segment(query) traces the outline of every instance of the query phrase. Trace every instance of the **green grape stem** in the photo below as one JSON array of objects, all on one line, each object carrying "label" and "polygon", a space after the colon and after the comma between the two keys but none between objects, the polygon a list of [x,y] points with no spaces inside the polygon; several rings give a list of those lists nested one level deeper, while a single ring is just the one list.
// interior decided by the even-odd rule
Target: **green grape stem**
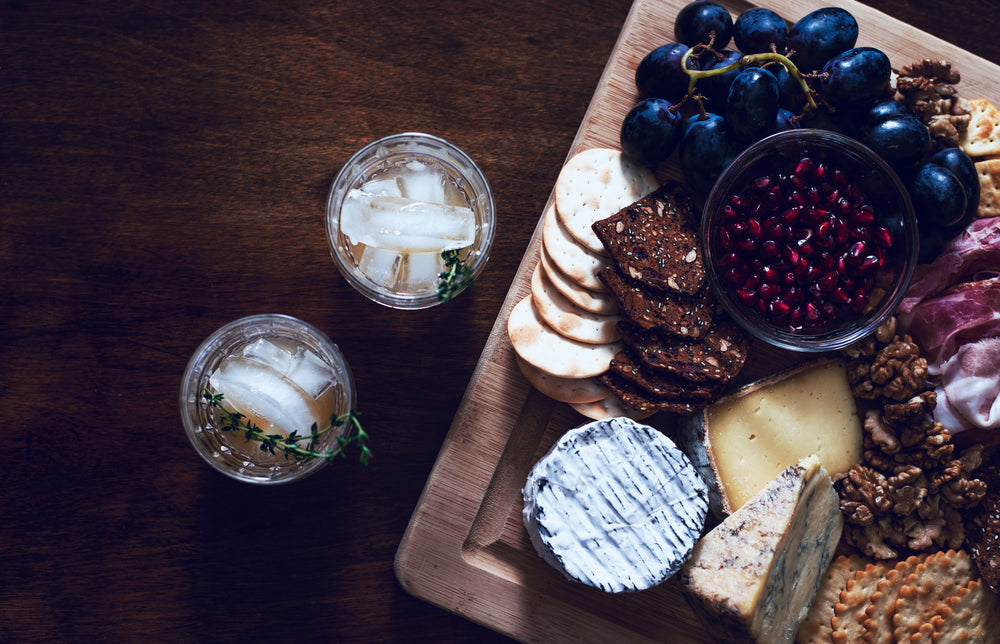
[{"label": "green grape stem", "polygon": [[[217,409],[223,421],[221,430],[242,433],[247,440],[259,442],[261,451],[274,455],[279,452],[287,458],[291,457],[299,461],[315,458],[323,458],[330,460],[339,456],[344,456],[347,449],[353,447],[359,448],[359,459],[362,465],[368,465],[372,457],[372,452],[367,446],[368,434],[361,426],[358,413],[353,410],[341,415],[331,415],[330,424],[322,429],[318,429],[318,423],[313,423],[308,434],[299,435],[296,429],[286,437],[279,434],[267,434],[260,428],[247,420],[246,415],[226,409],[222,404],[225,396],[221,393],[214,393],[206,388],[203,395],[209,406]],[[337,446],[323,452],[315,450],[317,439],[328,432],[345,425],[349,426],[346,435],[337,436]],[[308,440],[308,447],[300,447],[298,442]]]},{"label": "green grape stem", "polygon": [[710,70],[695,70],[687,68],[687,63],[694,52],[701,53],[698,46],[691,48],[683,54],[680,64],[682,68],[689,77],[688,95],[697,97],[696,86],[698,80],[709,77],[724,74],[735,69],[776,61],[786,68],[799,85],[807,101],[808,109],[813,110],[818,109],[818,105],[813,97],[812,92],[805,78],[794,63],[787,56],[774,52],[761,53],[743,56],[738,60],[724,67]]}]

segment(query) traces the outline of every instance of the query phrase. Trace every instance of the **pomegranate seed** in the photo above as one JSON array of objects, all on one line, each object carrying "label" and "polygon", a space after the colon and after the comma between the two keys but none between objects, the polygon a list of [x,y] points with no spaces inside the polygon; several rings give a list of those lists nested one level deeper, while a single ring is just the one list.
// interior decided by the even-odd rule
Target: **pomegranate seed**
[{"label": "pomegranate seed", "polygon": [[746,277],[745,273],[738,268],[734,267],[727,270],[724,275],[725,281],[734,286],[738,286],[744,283]]},{"label": "pomegranate seed", "polygon": [[750,274],[747,278],[743,286],[744,289],[751,290],[756,290],[760,286],[761,282],[759,277],[754,274]]},{"label": "pomegranate seed", "polygon": [[857,266],[857,270],[865,272],[875,269],[879,266],[879,258],[875,255],[866,255],[863,259]]},{"label": "pomegranate seed", "polygon": [[855,227],[850,229],[850,233],[848,241],[869,241],[871,237],[870,229],[866,227]]},{"label": "pomegranate seed", "polygon": [[804,300],[804,296],[801,289],[797,286],[791,285],[785,288],[782,296],[784,300],[790,304],[795,305],[801,304]]},{"label": "pomegranate seed", "polygon": [[815,254],[815,250],[810,242],[806,240],[800,240],[797,244],[798,248],[798,252],[803,256],[807,257],[811,256]]},{"label": "pomegranate seed", "polygon": [[768,207],[773,208],[778,206],[783,196],[783,192],[780,185],[777,184],[770,187],[768,190],[764,200]]},{"label": "pomegranate seed", "polygon": [[790,326],[794,328],[798,328],[802,325],[803,313],[801,307],[795,307],[790,312],[788,321]]},{"label": "pomegranate seed", "polygon": [[733,209],[739,211],[746,209],[746,201],[739,195],[733,195],[729,201],[729,205]]},{"label": "pomegranate seed", "polygon": [[869,301],[869,297],[867,293],[863,291],[860,291],[851,298],[849,305],[853,312],[861,314],[868,305]]},{"label": "pomegranate seed", "polygon": [[732,223],[729,227],[730,232],[735,240],[736,239],[743,238],[746,234],[747,229],[747,225],[745,221],[737,221]]},{"label": "pomegranate seed", "polygon": [[751,218],[747,220],[747,234],[749,238],[759,241],[763,238],[763,227],[758,219]]},{"label": "pomegranate seed", "polygon": [[772,240],[765,240],[760,246],[760,255],[766,260],[771,260],[776,259],[779,255],[779,251],[777,243]]},{"label": "pomegranate seed", "polygon": [[838,218],[834,220],[834,240],[839,244],[843,244],[850,240],[851,232],[851,227],[843,220]]},{"label": "pomegranate seed", "polygon": [[797,224],[803,211],[803,204],[798,204],[786,210],[781,216],[784,222],[789,225]]},{"label": "pomegranate seed", "polygon": [[816,232],[817,236],[821,239],[826,239],[831,237],[833,233],[834,229],[832,224],[828,221],[823,221],[817,225]]},{"label": "pomegranate seed", "polygon": [[792,308],[779,298],[770,302],[769,309],[770,314],[776,318],[781,318],[787,316]]},{"label": "pomegranate seed", "polygon": [[755,305],[758,297],[757,292],[751,289],[745,289],[741,288],[736,290],[737,297],[743,306],[751,307]]},{"label": "pomegranate seed", "polygon": [[815,163],[809,158],[805,158],[800,160],[795,169],[794,174],[797,177],[804,180],[806,179],[810,179],[815,176]]},{"label": "pomegranate seed", "polygon": [[831,295],[831,299],[836,302],[842,305],[845,305],[849,303],[850,299],[845,288],[839,287],[832,291]]},{"label": "pomegranate seed", "polygon": [[873,233],[873,239],[877,245],[884,248],[891,247],[893,242],[891,233],[885,225],[879,225],[874,228]]},{"label": "pomegranate seed", "polygon": [[853,214],[851,222],[855,225],[860,226],[869,226],[874,222],[875,216],[874,212],[870,206],[867,205],[863,206]]},{"label": "pomegranate seed", "polygon": [[852,207],[851,202],[845,197],[841,197],[836,201],[835,207],[839,216],[843,217],[847,217],[851,213]]},{"label": "pomegranate seed", "polygon": [[831,179],[835,185],[841,188],[847,187],[848,181],[846,175],[839,169],[834,169],[831,174]]},{"label": "pomegranate seed", "polygon": [[718,245],[721,251],[728,251],[732,249],[733,243],[732,236],[728,229],[723,228],[719,231],[718,238]]},{"label": "pomegranate seed", "polygon": [[822,271],[826,272],[832,270],[836,264],[836,259],[832,254],[827,251],[824,251],[819,254],[817,265]]},{"label": "pomegranate seed", "polygon": [[808,271],[809,267],[809,263],[807,259],[801,256],[794,264],[792,268],[793,272],[796,276],[802,276]]},{"label": "pomegranate seed", "polygon": [[771,266],[765,266],[761,274],[762,279],[764,282],[774,284],[778,282],[779,278],[777,271]]},{"label": "pomegranate seed", "polygon": [[766,191],[772,184],[772,179],[767,176],[759,177],[752,182],[754,187],[758,190],[762,191]]},{"label": "pomegranate seed", "polygon": [[821,320],[821,312],[815,304],[810,302],[804,306],[805,318],[807,322],[815,324]]},{"label": "pomegranate seed", "polygon": [[821,202],[822,198],[819,191],[817,187],[811,185],[806,192],[805,196],[806,202],[810,205],[817,205]]},{"label": "pomegranate seed", "polygon": [[750,254],[756,251],[757,246],[756,242],[751,239],[741,239],[734,244],[734,248],[739,252],[743,254]]},{"label": "pomegranate seed", "polygon": [[720,258],[719,263],[720,267],[727,268],[735,266],[740,264],[741,260],[740,256],[736,252],[732,252],[727,254]]},{"label": "pomegranate seed", "polygon": [[786,285],[794,285],[797,281],[797,275],[790,270],[784,272],[783,277],[783,283]]},{"label": "pomegranate seed", "polygon": [[856,264],[861,262],[867,254],[868,247],[866,243],[862,241],[858,241],[851,246],[848,252],[849,261]]},{"label": "pomegranate seed", "polygon": [[836,287],[838,282],[839,282],[840,276],[839,272],[835,270],[829,270],[820,280],[819,285],[821,290],[825,292],[831,291]]},{"label": "pomegranate seed", "polygon": [[819,181],[825,181],[829,173],[828,167],[824,163],[820,163],[816,165],[814,172],[814,177]]},{"label": "pomegranate seed", "polygon": [[775,222],[765,225],[765,238],[775,241],[780,241],[787,235],[785,234],[786,228],[780,222]]},{"label": "pomegranate seed", "polygon": [[782,294],[782,288],[775,284],[766,283],[761,285],[759,291],[760,297],[768,300],[772,300]]}]

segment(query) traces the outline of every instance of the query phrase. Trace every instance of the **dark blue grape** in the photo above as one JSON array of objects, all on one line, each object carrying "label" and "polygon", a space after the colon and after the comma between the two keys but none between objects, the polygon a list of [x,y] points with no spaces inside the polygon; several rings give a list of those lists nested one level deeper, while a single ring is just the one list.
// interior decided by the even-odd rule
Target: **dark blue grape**
[{"label": "dark blue grape", "polygon": [[679,11],[675,19],[674,30],[675,39],[691,47],[700,44],[709,44],[713,32],[715,37],[712,43],[714,49],[720,50],[726,47],[732,38],[733,26],[733,19],[727,10],[717,3],[706,0],[699,0],[688,4]]},{"label": "dark blue grape", "polygon": [[778,112],[778,82],[769,71],[759,68],[749,68],[740,72],[731,84],[725,116],[732,134],[742,142],[748,144],[756,141],[773,132]]},{"label": "dark blue grape", "polygon": [[765,8],[758,7],[745,10],[734,22],[733,39],[736,46],[743,54],[767,53],[772,51],[772,46],[777,53],[784,53],[786,47],[787,33],[787,26],[784,20],[775,12]]},{"label": "dark blue grape", "polygon": [[933,163],[924,163],[917,170],[909,185],[908,190],[920,228],[930,227],[941,230],[955,225],[963,218],[967,204],[965,190],[961,182],[950,170]]},{"label": "dark blue grape", "polygon": [[794,119],[795,114],[789,110],[780,107],[777,112],[774,131],[779,132],[800,127]]},{"label": "dark blue grape", "polygon": [[819,70],[832,57],[854,47],[858,36],[858,23],[848,11],[838,7],[824,7],[808,14],[795,23],[789,31],[787,40],[789,52],[794,52],[792,59],[803,73]]},{"label": "dark blue grape", "polygon": [[[682,43],[668,43],[649,52],[638,65],[635,77],[637,87],[643,96],[662,98],[675,102],[679,101],[687,92],[690,79],[681,66],[682,57],[690,48]],[[689,57],[688,69],[697,69],[698,58]]]},{"label": "dark blue grape", "polygon": [[956,147],[941,149],[929,157],[928,162],[936,164],[952,172],[964,187],[966,198],[966,209],[961,219],[950,227],[950,229],[961,229],[969,225],[975,217],[979,205],[981,188],[978,174],[973,161],[963,149]]},{"label": "dark blue grape", "polygon": [[[740,72],[741,68],[737,67],[725,73],[700,79],[697,84],[697,91],[703,95],[707,101],[707,109],[717,113],[724,112],[731,83]],[[721,69],[739,61],[742,57],[741,53],[731,50],[719,51],[721,58],[716,58],[710,55],[701,62],[701,70]]]},{"label": "dark blue grape", "polygon": [[893,116],[863,127],[860,133],[860,141],[881,157],[900,175],[907,175],[921,162],[929,149],[930,137],[926,126],[917,118],[910,116]]},{"label": "dark blue grape", "polygon": [[825,75],[820,84],[820,90],[824,99],[833,105],[839,107],[848,107],[870,103],[886,93],[892,70],[890,60],[883,51],[870,47],[858,47],[836,55],[824,65],[822,71]]},{"label": "dark blue grape", "polygon": [[765,67],[774,75],[778,82],[779,90],[779,106],[797,113],[801,112],[806,102],[806,96],[800,84],[788,71],[784,65],[770,65]]},{"label": "dark blue grape", "polygon": [[647,98],[635,105],[624,118],[620,138],[623,151],[628,158],[640,164],[654,167],[669,157],[677,146],[682,136],[682,118],[676,111],[669,109],[673,106],[668,100],[657,98]]},{"label": "dark blue grape", "polygon": [[685,128],[679,151],[681,168],[688,185],[700,196],[707,196],[718,177],[732,161],[743,147],[732,136],[723,117],[708,112],[703,120],[699,115],[692,116],[686,121]]},{"label": "dark blue grape", "polygon": [[867,108],[861,118],[863,124],[873,124],[883,120],[888,117],[903,116],[914,116],[912,110],[908,107],[903,102],[892,99],[879,101]]}]

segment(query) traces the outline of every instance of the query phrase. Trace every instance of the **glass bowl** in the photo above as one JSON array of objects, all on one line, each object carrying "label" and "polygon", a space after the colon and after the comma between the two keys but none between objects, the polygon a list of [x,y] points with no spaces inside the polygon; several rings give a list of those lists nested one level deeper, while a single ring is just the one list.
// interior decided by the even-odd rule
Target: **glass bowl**
[{"label": "glass bowl", "polygon": [[[309,418],[295,425],[316,422],[322,428],[328,424],[331,415],[342,416],[356,407],[352,373],[338,346],[317,328],[291,316],[263,314],[245,317],[226,324],[209,335],[190,358],[183,376],[180,394],[180,412],[188,438],[200,456],[216,470],[239,481],[260,484],[278,484],[299,480],[316,472],[327,464],[327,458],[315,457],[302,460],[261,451],[260,442],[247,440],[241,433],[222,429],[225,424],[218,409],[211,406],[204,396],[206,390],[224,395],[223,404],[229,399],[246,398],[250,404],[282,412],[286,418]],[[346,426],[318,437],[314,450],[321,453],[336,448]],[[266,417],[280,414],[261,412],[255,423],[271,432]],[[300,435],[309,434],[310,426],[293,428]],[[241,406],[238,412],[255,413]],[[302,409],[309,411],[302,417]],[[288,401],[285,407],[278,403]]]},{"label": "glass bowl", "polygon": [[[432,135],[412,132],[393,135],[372,142],[353,155],[340,170],[331,187],[326,205],[326,229],[332,257],[339,271],[356,290],[375,302],[395,309],[424,309],[443,302],[438,295],[439,276],[446,268],[441,254],[444,248],[436,247],[429,231],[436,222],[446,223],[447,213],[471,210],[475,226],[462,228],[461,241],[450,241],[470,271],[470,277],[459,290],[463,290],[481,273],[488,259],[495,233],[495,205],[491,189],[482,171],[470,157],[451,143]],[[395,215],[404,211],[421,223],[396,227]],[[447,211],[437,207],[442,200]],[[385,234],[375,236],[375,228]]]},{"label": "glass bowl", "polygon": [[785,349],[814,352],[841,349],[872,333],[894,312],[909,285],[918,257],[918,231],[912,204],[898,177],[880,157],[853,139],[826,130],[798,129],[776,133],[750,146],[736,158],[717,180],[706,202],[701,223],[705,268],[711,285],[720,303],[734,320],[759,339]]}]

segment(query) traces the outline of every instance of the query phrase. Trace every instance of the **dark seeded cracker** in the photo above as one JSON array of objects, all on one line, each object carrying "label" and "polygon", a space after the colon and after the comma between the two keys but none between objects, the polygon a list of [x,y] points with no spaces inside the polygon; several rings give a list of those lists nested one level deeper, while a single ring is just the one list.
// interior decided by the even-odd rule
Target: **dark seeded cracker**
[{"label": "dark seeded cracker", "polygon": [[624,208],[608,218],[594,222],[592,228],[621,272],[632,279],[640,280],[651,288],[668,293],[680,293],[692,296],[700,290],[706,279],[696,224],[698,216],[689,195],[677,184],[668,182],[650,195]]},{"label": "dark seeded cracker", "polygon": [[703,402],[671,401],[657,400],[631,383],[625,380],[615,372],[609,371],[599,377],[599,382],[609,389],[626,406],[636,410],[649,412],[662,411],[685,415],[690,415],[707,405]]},{"label": "dark seeded cracker", "polygon": [[628,351],[620,351],[610,363],[609,370],[646,393],[653,399],[658,401],[685,402],[695,402],[710,401],[713,397],[717,383],[693,383],[664,372],[654,372],[646,367]]},{"label": "dark seeded cracker", "polygon": [[627,317],[646,330],[658,329],[677,335],[690,338],[701,338],[709,331],[716,309],[716,303],[709,289],[705,288],[693,296],[678,294],[670,295],[656,291],[635,280],[631,280],[623,275],[613,266],[609,265],[601,269],[596,276],[606,285]]},{"label": "dark seeded cracker", "polygon": [[687,339],[643,329],[632,323],[622,320],[618,325],[624,342],[638,357],[644,366],[650,370],[666,372],[692,382],[712,381],[721,384],[727,382],[740,372],[745,362],[750,344],[749,336],[743,329],[729,320],[716,318],[706,335],[699,339]]}]

